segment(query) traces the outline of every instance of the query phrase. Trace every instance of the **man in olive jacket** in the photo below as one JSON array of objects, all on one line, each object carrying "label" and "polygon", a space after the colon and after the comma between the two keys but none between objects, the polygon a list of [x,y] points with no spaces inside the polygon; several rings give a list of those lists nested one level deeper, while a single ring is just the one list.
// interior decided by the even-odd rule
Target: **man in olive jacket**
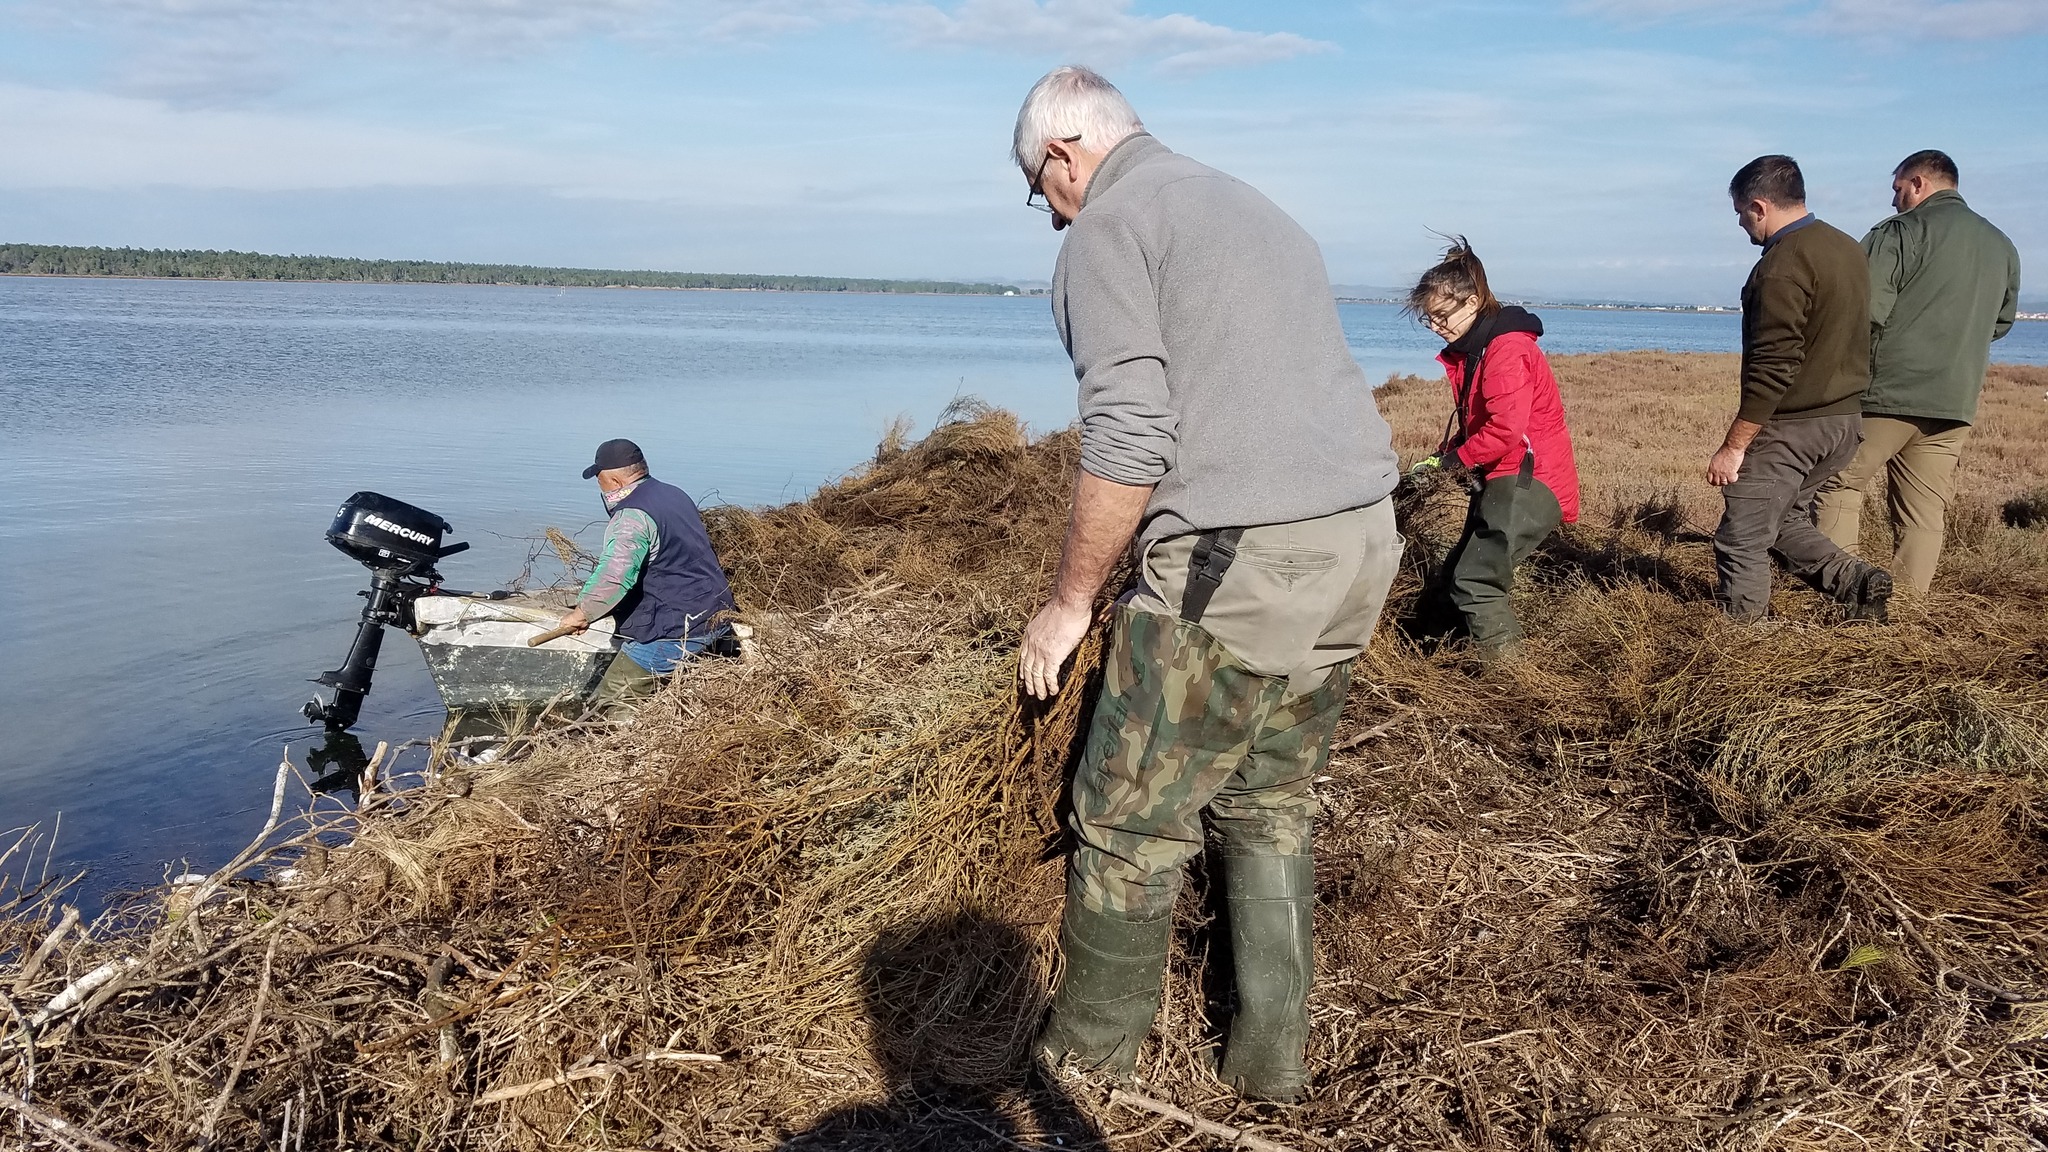
[{"label": "man in olive jacket", "polygon": [[1915,595],[1927,592],[1938,564],[1959,454],[1975,416],[1993,341],[2005,336],[2015,321],[2021,269],[2015,245],[1998,229],[1970,209],[1958,192],[1958,169],[1947,154],[1929,149],[1909,156],[1893,171],[1893,205],[1898,213],[1877,224],[1862,241],[1870,262],[1873,333],[1872,380],[1864,399],[1864,440],[1855,458],[1819,495],[1817,524],[1837,545],[1856,550],[1862,505],[1881,468],[1887,475],[1889,518],[1895,542],[1892,572]]},{"label": "man in olive jacket", "polygon": [[1738,414],[1707,468],[1707,479],[1724,492],[1725,514],[1715,534],[1718,599],[1731,618],[1758,621],[1769,608],[1773,558],[1842,606],[1845,617],[1884,621],[1893,584],[1888,574],[1848,554],[1817,529],[1811,515],[1817,490],[1852,460],[1860,439],[1862,401],[1869,379],[1867,261],[1855,241],[1807,212],[1802,173],[1790,156],[1766,155],[1742,167],[1728,188],[1743,231],[1764,250],[1743,290],[1741,393]]}]

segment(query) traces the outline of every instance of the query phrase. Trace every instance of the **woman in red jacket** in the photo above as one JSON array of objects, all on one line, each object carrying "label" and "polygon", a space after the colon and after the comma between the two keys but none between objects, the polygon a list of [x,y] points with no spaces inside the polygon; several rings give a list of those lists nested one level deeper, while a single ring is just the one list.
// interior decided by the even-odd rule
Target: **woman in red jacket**
[{"label": "woman in red jacket", "polygon": [[1579,497],[1575,464],[1558,385],[1537,339],[1544,332],[1539,318],[1518,306],[1503,306],[1490,291],[1483,266],[1464,239],[1458,236],[1439,263],[1424,274],[1409,295],[1406,308],[1447,343],[1440,356],[1454,399],[1454,414],[1436,454],[1411,469],[1411,475],[1439,469],[1460,480],[1472,496],[1463,535],[1445,558],[1443,591],[1461,615],[1474,644],[1489,657],[1517,650],[1522,634],[1509,597],[1515,570],[1559,524],[1577,522]]}]

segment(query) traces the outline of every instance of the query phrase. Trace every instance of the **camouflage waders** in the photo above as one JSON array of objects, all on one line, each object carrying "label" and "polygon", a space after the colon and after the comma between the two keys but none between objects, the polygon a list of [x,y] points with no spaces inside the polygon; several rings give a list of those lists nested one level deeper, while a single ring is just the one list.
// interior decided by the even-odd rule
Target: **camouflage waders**
[{"label": "camouflage waders", "polygon": [[1061,946],[1068,966],[1038,1048],[1051,1061],[1070,1056],[1129,1078],[1159,1005],[1161,976],[1183,865],[1202,850],[1205,809],[1221,844],[1236,963],[1239,1008],[1220,1075],[1249,1095],[1293,1099],[1305,1084],[1306,1000],[1311,975],[1310,914],[1312,899],[1311,823],[1318,809],[1310,785],[1323,766],[1349,683],[1349,664],[1337,666],[1310,694],[1292,693],[1287,679],[1251,673],[1198,625],[1125,605],[1117,614],[1102,694],[1074,786],[1071,825],[1079,843],[1070,870]]},{"label": "camouflage waders", "polygon": [[1076,838],[1062,930],[1065,971],[1036,1054],[1043,1061],[1071,1060],[1128,1077],[1155,1016],[1181,868],[1204,847],[1204,815],[1219,847],[1235,962],[1237,1009],[1219,1074],[1246,1096],[1295,1099],[1306,1084],[1307,998],[1311,977],[1313,779],[1326,767],[1330,739],[1346,700],[1351,660],[1369,643],[1402,549],[1389,500],[1325,518],[1157,540],[1141,556],[1141,583],[1117,613],[1100,696],[1073,787],[1071,828]]},{"label": "camouflage waders", "polygon": [[1202,814],[1206,808],[1226,855],[1308,856],[1312,821],[1318,810],[1310,785],[1327,761],[1328,746],[1349,687],[1349,665],[1340,665],[1313,693],[1290,694],[1288,678],[1253,674],[1197,624],[1125,606],[1117,613],[1102,693],[1074,785],[1071,827],[1079,842],[1071,870],[1080,900],[1093,910],[1149,919],[1169,913],[1180,887],[1182,866],[1203,849]]}]

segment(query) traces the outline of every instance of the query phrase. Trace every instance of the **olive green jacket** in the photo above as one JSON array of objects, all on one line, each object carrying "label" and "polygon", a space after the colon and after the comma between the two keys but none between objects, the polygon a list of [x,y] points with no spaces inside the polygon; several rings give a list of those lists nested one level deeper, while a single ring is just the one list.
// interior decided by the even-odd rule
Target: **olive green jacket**
[{"label": "olive green jacket", "polygon": [[1912,209],[1880,221],[1862,241],[1870,263],[1873,333],[1871,383],[1862,403],[1865,413],[1974,422],[1989,359],[1989,344],[2007,333],[2016,319],[2021,267],[2015,246],[2002,232],[1970,209],[1957,191],[1941,189]]}]

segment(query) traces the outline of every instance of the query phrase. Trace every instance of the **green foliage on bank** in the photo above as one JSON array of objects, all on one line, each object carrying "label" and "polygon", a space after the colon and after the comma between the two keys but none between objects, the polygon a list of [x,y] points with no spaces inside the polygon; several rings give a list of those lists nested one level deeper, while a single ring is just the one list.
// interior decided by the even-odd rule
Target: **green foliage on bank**
[{"label": "green foliage on bank", "polygon": [[452,283],[508,285],[1001,295],[1016,290],[1008,285],[937,281],[563,268],[512,265],[265,254],[234,251],[115,248],[0,243],[0,274],[294,281],[336,281],[390,283]]}]

